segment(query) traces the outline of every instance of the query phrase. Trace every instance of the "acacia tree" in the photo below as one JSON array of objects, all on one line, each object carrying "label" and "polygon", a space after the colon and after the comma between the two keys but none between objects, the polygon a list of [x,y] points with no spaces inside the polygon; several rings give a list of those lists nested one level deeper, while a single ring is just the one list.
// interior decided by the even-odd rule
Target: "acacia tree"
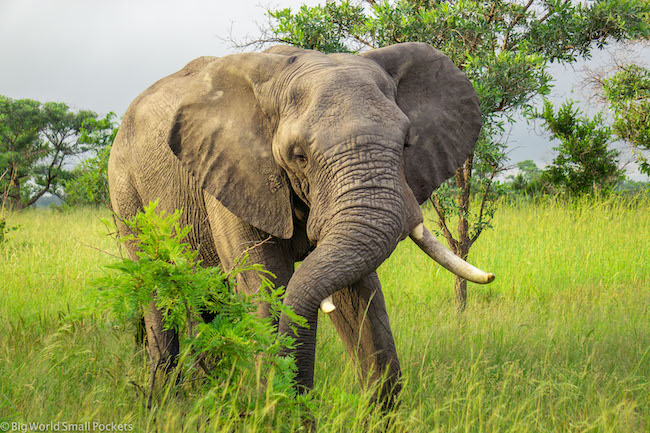
[{"label": "acacia tree", "polygon": [[39,139],[39,133],[43,126],[43,122],[39,102],[30,100],[13,100],[0,95],[0,170],[4,173],[0,180],[3,209],[6,204],[12,208],[20,208],[21,203],[20,196],[21,181],[26,177],[25,167],[29,167],[35,163],[42,151],[42,144]]},{"label": "acacia tree", "polygon": [[27,99],[15,100],[0,95],[0,170],[7,173],[0,186],[3,193],[3,198],[10,207],[17,210],[31,205],[47,192],[62,196],[64,182],[70,178],[69,164],[96,145],[92,140],[93,133],[107,127],[106,122],[99,119],[94,112],[86,111],[73,112],[66,104],[50,102],[44,103]]},{"label": "acacia tree", "polygon": [[[567,0],[463,0],[333,1],[314,7],[303,6],[295,13],[288,9],[268,11],[270,21],[261,38],[247,45],[261,45],[271,42],[280,42],[326,52],[356,52],[408,41],[426,42],[448,55],[473,83],[481,102],[484,128],[475,151],[456,172],[454,178],[435,193],[431,200],[438,216],[440,230],[455,253],[466,260],[471,247],[490,222],[494,212],[494,177],[506,165],[505,143],[499,138],[506,124],[517,111],[530,112],[535,96],[549,94],[551,78],[546,68],[552,62],[570,63],[589,56],[594,47],[602,48],[611,41],[650,37],[650,4],[643,0],[601,0],[585,5]],[[463,310],[466,302],[466,281],[456,277],[455,292],[458,309]],[[450,228],[451,217],[457,218],[457,230]],[[477,198],[477,206],[471,207],[473,195]]]}]

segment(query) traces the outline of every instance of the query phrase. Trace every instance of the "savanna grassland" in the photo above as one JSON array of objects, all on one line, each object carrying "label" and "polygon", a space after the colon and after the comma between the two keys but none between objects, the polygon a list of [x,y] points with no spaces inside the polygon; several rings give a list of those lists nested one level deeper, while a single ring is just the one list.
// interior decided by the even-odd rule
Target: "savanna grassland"
[{"label": "savanna grassland", "polygon": [[[369,393],[363,392],[351,361],[328,320],[321,315],[314,396],[309,406],[319,431],[484,432],[650,432],[650,199],[614,199],[565,203],[553,200],[500,205],[491,230],[485,232],[470,253],[470,262],[497,275],[496,282],[487,286],[469,285],[468,309],[459,316],[453,304],[453,277],[422,254],[409,239],[403,242],[379,270],[405,379],[399,407],[387,414],[368,407]],[[144,407],[149,368],[142,352],[134,349],[133,333],[104,315],[82,311],[92,297],[90,281],[102,273],[102,266],[117,260],[121,251],[100,219],[109,215],[105,210],[79,209],[62,212],[51,210],[29,210],[10,215],[8,224],[21,226],[0,249],[0,422],[97,422],[129,425],[135,431],[269,431],[298,429],[302,423],[280,413],[272,398],[251,413],[239,414],[218,405],[219,395],[213,395],[214,412],[194,419],[186,415],[194,403],[182,395],[155,395],[152,410]]]}]

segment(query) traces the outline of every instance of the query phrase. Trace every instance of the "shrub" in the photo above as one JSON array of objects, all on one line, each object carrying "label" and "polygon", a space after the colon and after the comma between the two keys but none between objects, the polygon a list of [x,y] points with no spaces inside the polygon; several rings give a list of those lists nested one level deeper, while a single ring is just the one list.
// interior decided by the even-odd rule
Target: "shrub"
[{"label": "shrub", "polygon": [[[294,390],[295,362],[293,358],[281,356],[281,348],[294,345],[294,338],[278,333],[275,325],[281,314],[286,314],[297,323],[304,323],[303,319],[296,315],[282,303],[284,288],[274,288],[268,278],[264,278],[258,294],[247,296],[235,292],[235,276],[244,271],[266,272],[258,265],[246,265],[246,257],[242,258],[233,270],[226,273],[217,267],[202,267],[196,253],[184,239],[191,229],[190,225],[182,228],[179,223],[180,209],[167,216],[164,212],[156,213],[157,201],[146,207],[143,212],[124,222],[133,234],[120,239],[137,247],[138,261],[124,259],[108,266],[105,275],[95,282],[98,292],[98,306],[109,311],[118,321],[131,322],[140,317],[153,299],[157,307],[163,311],[167,318],[165,327],[175,329],[181,337],[181,353],[176,371],[177,381],[168,381],[172,386],[183,388],[196,398],[193,411],[202,412],[206,404],[215,407],[215,399],[208,396],[219,396],[220,405],[227,404],[238,409],[236,413],[247,413],[259,404],[262,397],[268,405],[269,394],[273,396],[274,405],[295,405]],[[260,301],[270,303],[271,318],[261,318],[254,314]],[[205,323],[200,316],[206,311],[215,319]],[[259,392],[261,388],[266,388],[264,396]]]},{"label": "shrub", "polygon": [[71,171],[72,177],[65,182],[65,203],[71,206],[86,205],[99,205],[104,204],[110,208],[110,198],[108,186],[108,161],[110,154],[111,146],[107,146],[97,152],[97,156],[84,160]]}]

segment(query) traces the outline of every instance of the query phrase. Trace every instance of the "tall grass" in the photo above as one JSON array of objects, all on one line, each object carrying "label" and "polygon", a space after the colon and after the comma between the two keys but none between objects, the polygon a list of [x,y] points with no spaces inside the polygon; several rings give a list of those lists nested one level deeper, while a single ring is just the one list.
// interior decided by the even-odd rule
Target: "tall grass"
[{"label": "tall grass", "polygon": [[[458,316],[453,305],[453,277],[427,258],[407,239],[379,269],[405,380],[399,406],[387,415],[369,406],[371,395],[363,390],[353,364],[327,318],[320,317],[315,386],[312,402],[306,402],[320,431],[515,432],[637,432],[650,430],[650,202],[646,199],[613,199],[565,203],[554,200],[503,204],[495,217],[493,229],[484,233],[471,252],[469,261],[496,274],[498,279],[489,286],[470,285],[467,312]],[[141,351],[135,351],[131,334],[105,317],[66,319],[87,302],[88,283],[112,257],[94,248],[120,254],[98,217],[108,213],[86,209],[69,212],[31,211],[10,215],[9,223],[22,225],[0,252],[0,421],[95,421],[133,424],[135,431],[294,431],[304,426],[298,416],[275,412],[272,395],[260,408],[245,416],[219,404],[219,395],[204,396],[211,401],[212,412],[192,413],[193,403],[180,394],[157,397],[151,411],[143,407],[142,387],[147,384],[147,360]]]}]

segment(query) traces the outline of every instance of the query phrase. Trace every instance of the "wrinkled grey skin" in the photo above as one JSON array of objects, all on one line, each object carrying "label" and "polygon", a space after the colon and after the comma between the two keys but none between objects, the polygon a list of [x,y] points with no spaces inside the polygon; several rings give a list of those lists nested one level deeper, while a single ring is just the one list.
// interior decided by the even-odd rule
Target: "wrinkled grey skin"
[{"label": "wrinkled grey skin", "polygon": [[[329,315],[350,353],[358,359],[362,374],[372,382],[386,372],[383,396],[391,396],[399,391],[400,367],[376,269],[423,218],[419,207],[444,180],[453,174],[472,151],[481,126],[478,99],[471,84],[446,56],[426,44],[406,43],[375,50],[360,55],[319,53],[285,46],[273,47],[265,52],[196,59],[180,71],[157,82],[138,97],[128,109],[112,149],[109,165],[110,194],[116,214],[130,219],[147,203],[159,198],[159,210],[184,209],[184,222],[194,225],[188,239],[208,266],[221,264],[227,270],[248,248],[252,262],[261,263],[276,276],[275,285],[286,285],[286,303],[306,319],[310,327],[298,329],[298,348],[292,351],[298,366],[299,388],[312,388],[319,303],[333,293],[336,310]],[[162,315],[153,308],[145,317],[151,356],[172,359],[178,352],[177,335],[162,330]],[[259,289],[259,277],[251,273],[240,276],[238,290],[250,293]],[[290,332],[284,316],[279,323],[279,332]],[[302,265],[294,272],[294,263],[302,259]]]}]

